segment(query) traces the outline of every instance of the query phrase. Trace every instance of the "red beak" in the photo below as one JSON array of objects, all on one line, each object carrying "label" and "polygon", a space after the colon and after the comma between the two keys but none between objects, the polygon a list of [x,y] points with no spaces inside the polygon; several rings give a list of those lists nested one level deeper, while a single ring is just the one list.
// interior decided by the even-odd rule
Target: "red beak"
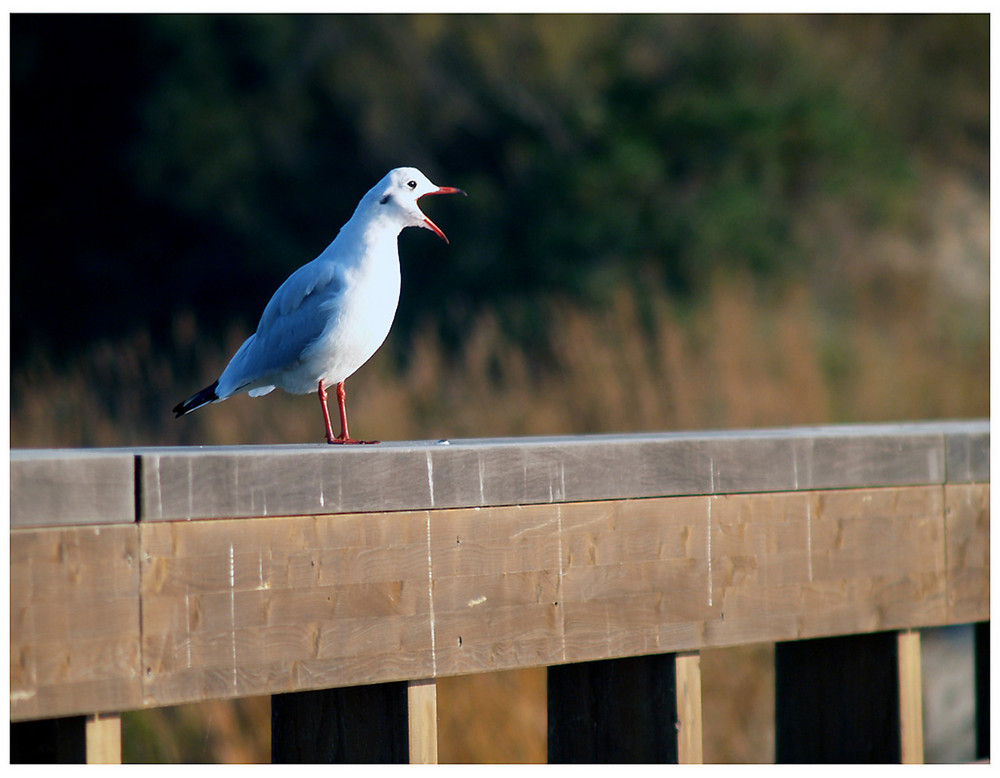
[{"label": "red beak", "polygon": [[[463,190],[453,187],[439,187],[441,188],[420,196],[422,197],[430,195],[449,194],[458,194],[467,195]],[[424,221],[427,228],[433,231],[443,240],[447,243],[451,243],[441,229],[432,221],[425,216]]]}]

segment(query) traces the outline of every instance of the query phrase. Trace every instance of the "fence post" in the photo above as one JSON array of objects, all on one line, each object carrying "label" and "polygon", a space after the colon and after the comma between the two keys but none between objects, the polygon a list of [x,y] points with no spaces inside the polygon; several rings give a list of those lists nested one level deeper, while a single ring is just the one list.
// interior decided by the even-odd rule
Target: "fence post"
[{"label": "fence post", "polygon": [[990,760],[990,621],[975,623],[975,677],[976,699],[976,759],[981,760]]},{"label": "fence post", "polygon": [[86,717],[85,731],[86,749],[86,764],[122,764],[121,737],[121,718],[119,714],[95,714]]},{"label": "fence post", "polygon": [[700,652],[690,652],[676,655],[677,727],[677,740],[678,764],[703,764],[702,700],[701,689]]},{"label": "fence post", "polygon": [[898,657],[901,761],[905,764],[923,764],[924,758],[922,707],[921,659],[920,632],[913,630],[906,630],[898,632]]},{"label": "fence post", "polygon": [[775,643],[775,742],[777,763],[900,763],[900,723],[897,639],[895,631]]},{"label": "fence post", "polygon": [[393,682],[380,684],[280,694],[271,696],[272,746],[272,763],[406,763],[409,756],[407,682]]},{"label": "fence post", "polygon": [[409,760],[411,764],[438,764],[437,700],[435,679],[431,678],[408,682],[408,693]]},{"label": "fence post", "polygon": [[659,654],[548,667],[548,762],[553,763],[674,763],[678,762],[677,703],[674,654]]}]

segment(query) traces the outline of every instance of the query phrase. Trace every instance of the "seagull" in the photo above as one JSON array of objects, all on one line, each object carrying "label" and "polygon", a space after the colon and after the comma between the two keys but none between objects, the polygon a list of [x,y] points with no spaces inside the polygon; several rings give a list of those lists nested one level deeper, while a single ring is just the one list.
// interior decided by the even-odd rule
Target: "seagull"
[{"label": "seagull", "polygon": [[[378,443],[352,439],[348,432],[344,382],[372,357],[387,337],[396,312],[401,283],[397,239],[404,227],[428,228],[448,243],[445,233],[418,208],[418,200],[427,195],[466,193],[454,187],[438,187],[415,167],[394,168],[362,198],[350,220],[341,229],[331,244],[314,260],[299,268],[280,286],[266,306],[256,330],[237,351],[217,380],[172,408],[176,419],[204,406],[246,391],[252,397],[264,396],[279,387],[291,394],[318,393],[325,424],[326,441],[331,444]],[[335,385],[340,418],[340,434],[334,437],[327,402],[327,386]]]}]

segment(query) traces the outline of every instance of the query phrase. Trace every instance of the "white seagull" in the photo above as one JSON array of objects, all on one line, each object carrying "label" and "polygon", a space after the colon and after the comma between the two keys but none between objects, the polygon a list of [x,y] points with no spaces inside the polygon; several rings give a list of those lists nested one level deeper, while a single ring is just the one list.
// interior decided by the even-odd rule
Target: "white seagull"
[{"label": "white seagull", "polygon": [[[255,333],[247,338],[216,381],[172,408],[176,418],[209,403],[219,402],[243,391],[254,397],[264,396],[278,387],[292,394],[319,393],[328,443],[367,443],[349,437],[346,414],[344,382],[382,346],[394,319],[400,291],[400,272],[397,237],[405,227],[423,227],[449,242],[443,231],[420,211],[417,202],[422,196],[465,192],[453,187],[438,187],[414,167],[394,168],[362,198],[350,220],[343,226],[333,241],[317,258],[295,271],[277,290],[265,308]],[[333,435],[327,402],[326,385],[335,384],[342,428],[338,436]]]}]

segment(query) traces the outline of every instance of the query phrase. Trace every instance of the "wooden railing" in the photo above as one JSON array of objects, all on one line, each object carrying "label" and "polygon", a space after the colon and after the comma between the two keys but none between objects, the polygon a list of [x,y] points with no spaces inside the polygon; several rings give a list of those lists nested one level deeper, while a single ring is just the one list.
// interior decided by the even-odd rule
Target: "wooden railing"
[{"label": "wooden railing", "polygon": [[[436,677],[538,666],[548,667],[550,761],[701,761],[701,648],[776,642],[777,760],[921,761],[919,627],[989,621],[989,422],[976,421],[717,432],[393,443],[372,447],[295,446],[12,451],[11,458],[11,717],[19,746],[41,738],[40,758],[120,758],[120,711],[215,699],[272,694],[272,758],[276,761],[436,761]],[[820,708],[850,718],[850,730],[815,723]],[[871,689],[867,705],[856,705],[858,684]],[[60,726],[58,754],[43,743]]]}]

